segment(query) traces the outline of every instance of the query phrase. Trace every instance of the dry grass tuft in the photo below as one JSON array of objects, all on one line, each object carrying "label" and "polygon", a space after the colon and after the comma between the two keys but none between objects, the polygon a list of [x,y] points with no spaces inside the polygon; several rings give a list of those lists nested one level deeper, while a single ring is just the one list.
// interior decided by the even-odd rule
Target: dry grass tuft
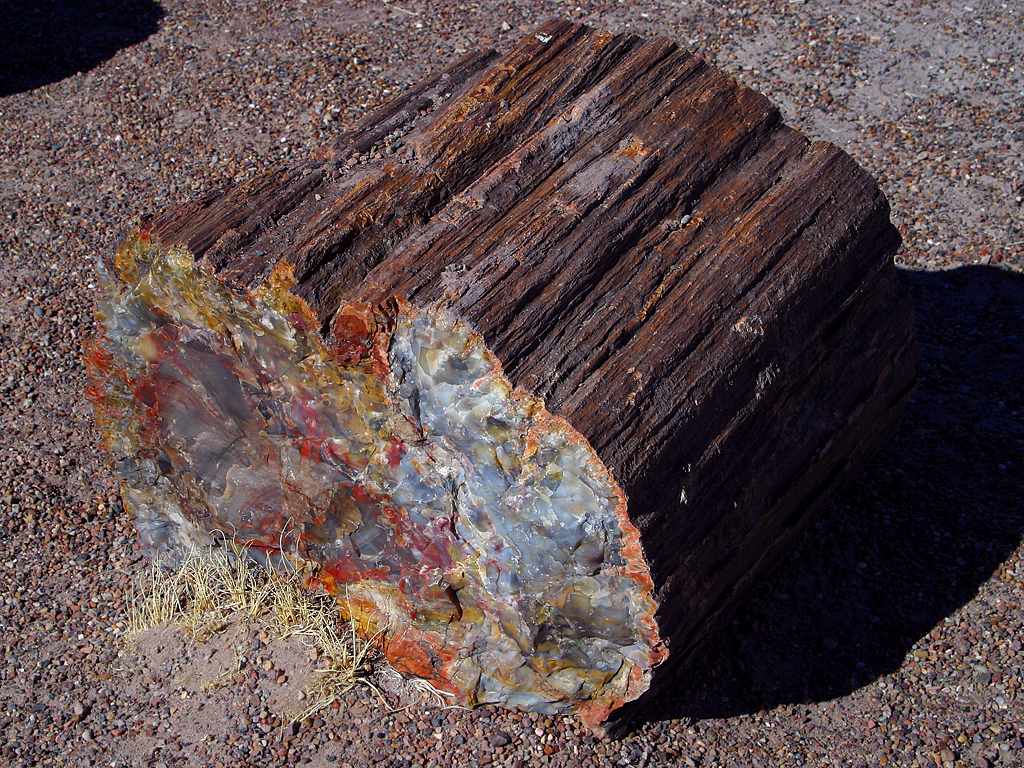
[{"label": "dry grass tuft", "polygon": [[248,559],[240,548],[229,544],[224,547],[195,548],[188,551],[174,571],[155,561],[136,581],[128,597],[128,640],[146,630],[167,625],[186,629],[196,640],[206,639],[226,628],[236,618],[259,622],[281,638],[296,637],[317,650],[322,666],[314,671],[315,681],[307,690],[308,707],[292,720],[303,720],[330,706],[349,690],[360,684],[371,690],[390,708],[375,678],[381,671],[376,636],[367,641],[359,638],[353,624],[341,620],[335,600],[327,595],[314,593],[305,587],[302,575],[296,572],[282,574],[259,565]]}]

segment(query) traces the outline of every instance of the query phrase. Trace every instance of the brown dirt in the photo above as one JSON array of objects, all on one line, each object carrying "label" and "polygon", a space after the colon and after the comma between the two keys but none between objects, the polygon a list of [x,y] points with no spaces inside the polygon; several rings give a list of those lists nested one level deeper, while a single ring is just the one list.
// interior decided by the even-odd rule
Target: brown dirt
[{"label": "brown dirt", "polygon": [[[309,706],[304,691],[316,662],[308,647],[296,638],[278,639],[255,624],[233,622],[223,631],[207,640],[196,641],[183,631],[165,628],[144,631],[127,646],[116,679],[130,699],[147,703],[156,716],[139,730],[127,733],[114,746],[113,757],[128,765],[143,765],[172,740],[200,763],[213,762],[222,756],[221,745],[251,731],[260,744],[286,743],[292,734],[291,722]],[[254,722],[237,710],[250,707],[254,701],[260,706]]]}]

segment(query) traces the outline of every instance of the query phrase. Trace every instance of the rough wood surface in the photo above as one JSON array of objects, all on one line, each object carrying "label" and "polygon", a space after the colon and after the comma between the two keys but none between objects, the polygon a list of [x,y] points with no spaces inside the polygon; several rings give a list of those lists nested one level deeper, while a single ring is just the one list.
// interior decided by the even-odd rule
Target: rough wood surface
[{"label": "rough wood surface", "polygon": [[891,259],[899,243],[884,197],[871,177],[841,150],[787,128],[770,102],[671,42],[615,35],[555,20],[524,39],[508,55],[474,54],[414,88],[312,159],[152,217],[147,226],[165,243],[183,242],[238,285],[256,285],[280,259],[294,264],[299,291],[326,324],[342,302],[403,296],[419,305],[442,301],[480,330],[512,381],[540,395],[585,436],[624,489],[655,580],[659,624],[675,669],[688,662],[741,592],[777,560],[823,496],[887,433],[912,383],[915,358],[910,312]]}]

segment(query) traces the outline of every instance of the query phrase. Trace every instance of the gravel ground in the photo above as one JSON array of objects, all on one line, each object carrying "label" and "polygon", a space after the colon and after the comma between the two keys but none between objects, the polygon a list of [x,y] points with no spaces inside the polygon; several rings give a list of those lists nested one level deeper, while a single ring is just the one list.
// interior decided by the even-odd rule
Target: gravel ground
[{"label": "gravel ground", "polygon": [[[119,0],[76,3],[73,14],[25,0],[7,1],[0,30],[0,357],[0,644],[0,764],[7,765],[578,765],[1024,765],[1024,510],[1020,495],[1024,449],[1024,7],[1019,2],[896,0],[785,2],[477,3],[243,3]],[[269,707],[282,670],[255,666],[246,684],[219,691],[209,712],[190,710],[186,650],[128,650],[119,642],[125,589],[140,563],[131,524],[117,503],[83,397],[79,344],[91,330],[92,261],[113,246],[132,217],[310,151],[372,107],[473,45],[507,46],[532,24],[555,14],[672,38],[700,49],[744,82],[772,96],[793,125],[842,145],[881,179],[907,244],[899,258],[916,301],[923,356],[920,384],[896,436],[823,514],[784,567],[743,606],[704,668],[648,721],[620,741],[596,741],[572,721],[497,711],[443,711],[415,708],[387,716],[369,694],[352,695],[344,708],[293,728]]]}]

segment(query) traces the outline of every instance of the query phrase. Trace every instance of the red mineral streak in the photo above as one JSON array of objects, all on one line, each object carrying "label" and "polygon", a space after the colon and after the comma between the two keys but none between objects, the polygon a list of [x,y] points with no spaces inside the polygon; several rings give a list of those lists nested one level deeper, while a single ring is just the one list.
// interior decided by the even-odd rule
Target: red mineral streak
[{"label": "red mineral streak", "polygon": [[406,452],[405,446],[401,439],[396,437],[391,437],[390,444],[388,450],[388,460],[389,464],[392,468],[397,467]]},{"label": "red mineral streak", "polygon": [[372,345],[376,327],[373,310],[369,305],[351,304],[343,307],[337,312],[331,324],[331,353],[341,365],[357,363],[366,358]]}]

